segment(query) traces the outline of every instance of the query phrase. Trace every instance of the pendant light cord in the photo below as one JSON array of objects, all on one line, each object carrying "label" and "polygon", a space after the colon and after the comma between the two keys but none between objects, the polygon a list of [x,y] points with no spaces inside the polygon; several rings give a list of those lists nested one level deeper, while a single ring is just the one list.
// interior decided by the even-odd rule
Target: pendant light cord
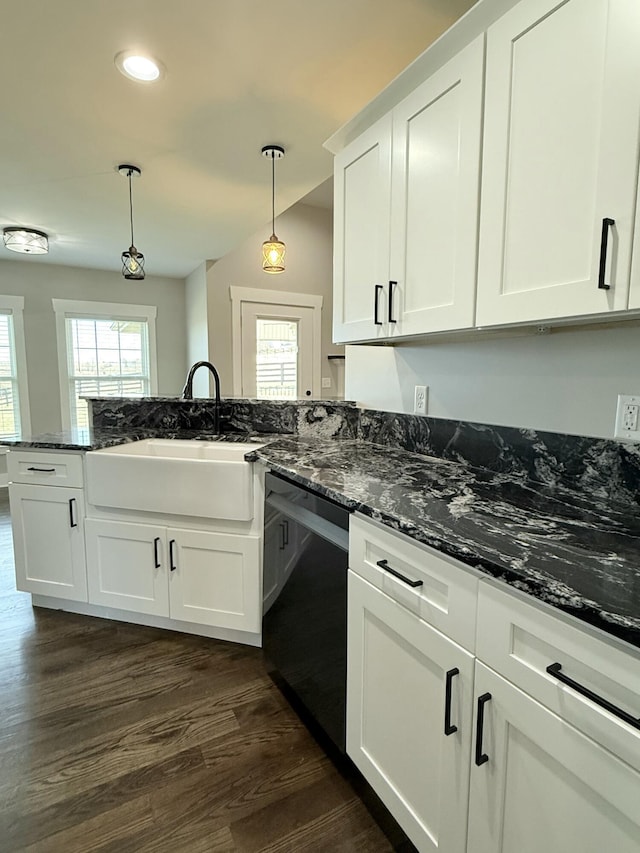
[{"label": "pendant light cord", "polygon": [[132,176],[132,172],[130,169],[128,172],[129,186],[130,208],[130,217],[131,239],[131,246],[134,246],[133,221],[132,195],[132,182],[131,180]]},{"label": "pendant light cord", "polygon": [[275,152],[272,152],[272,217],[272,234],[275,235]]}]

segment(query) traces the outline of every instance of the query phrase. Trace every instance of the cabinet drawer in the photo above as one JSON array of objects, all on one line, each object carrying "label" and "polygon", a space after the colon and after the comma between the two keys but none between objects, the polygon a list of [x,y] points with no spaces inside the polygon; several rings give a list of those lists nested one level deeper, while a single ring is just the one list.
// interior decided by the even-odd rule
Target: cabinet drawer
[{"label": "cabinet drawer", "polygon": [[[467,649],[473,651],[475,644],[476,605],[478,580],[471,571],[458,566],[432,550],[413,542],[408,538],[358,516],[352,516],[350,522],[349,566],[351,570]],[[412,587],[392,573],[396,572],[412,582],[421,582],[420,586]]]},{"label": "cabinet drawer", "polygon": [[7,456],[7,467],[10,482],[83,488],[83,472],[82,455],[78,453],[68,453],[60,452],[56,453],[35,451],[10,450]]},{"label": "cabinet drawer", "polygon": [[604,635],[596,636],[595,629],[583,628],[571,618],[526,601],[515,594],[500,588],[495,581],[484,580],[479,584],[477,638],[476,651],[478,658],[567,721],[640,771],[640,730],[548,672],[547,667],[560,663],[560,673],[640,721],[640,652]]}]

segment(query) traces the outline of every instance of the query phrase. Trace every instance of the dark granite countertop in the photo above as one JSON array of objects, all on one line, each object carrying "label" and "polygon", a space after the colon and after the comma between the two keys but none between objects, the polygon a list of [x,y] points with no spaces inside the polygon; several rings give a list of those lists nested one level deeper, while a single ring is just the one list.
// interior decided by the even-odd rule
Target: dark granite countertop
[{"label": "dark granite countertop", "polygon": [[493,472],[461,462],[435,458],[356,440],[316,440],[287,436],[248,455],[286,477],[494,577],[640,648],[640,522],[636,504],[620,503],[558,485],[546,486],[513,474]]},{"label": "dark granite countertop", "polygon": [[250,432],[231,432],[215,435],[209,431],[181,430],[170,431],[156,428],[145,429],[141,428],[122,430],[116,430],[88,428],[48,433],[19,439],[2,441],[4,446],[26,449],[38,449],[84,451],[97,450],[143,439],[154,438],[239,442],[261,442],[281,437],[278,435]]},{"label": "dark granite countertop", "polygon": [[[267,442],[262,448],[248,455],[284,476],[496,578],[640,648],[640,518],[637,504],[625,499],[616,501],[596,490],[573,489],[554,480],[546,484],[533,482],[520,471],[496,472],[461,461],[437,458],[355,439],[316,438],[248,432],[222,434],[222,440]],[[131,429],[97,429],[55,433],[4,443],[9,446],[57,450],[93,450],[151,437],[211,440],[219,438],[206,431]]]}]

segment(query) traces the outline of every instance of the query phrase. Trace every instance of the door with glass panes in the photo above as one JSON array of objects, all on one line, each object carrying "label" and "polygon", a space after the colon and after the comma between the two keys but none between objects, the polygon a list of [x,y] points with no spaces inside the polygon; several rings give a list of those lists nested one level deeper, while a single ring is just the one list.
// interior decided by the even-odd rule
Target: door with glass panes
[{"label": "door with glass panes", "polygon": [[313,308],[300,306],[249,302],[243,302],[241,309],[242,347],[242,397],[268,399],[295,399],[313,396]]}]

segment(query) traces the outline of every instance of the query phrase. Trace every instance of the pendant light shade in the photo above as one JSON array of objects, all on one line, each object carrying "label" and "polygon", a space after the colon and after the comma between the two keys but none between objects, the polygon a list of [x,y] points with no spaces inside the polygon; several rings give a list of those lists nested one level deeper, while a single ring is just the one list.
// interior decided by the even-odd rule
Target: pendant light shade
[{"label": "pendant light shade", "polygon": [[20,253],[27,254],[44,254],[48,253],[48,236],[43,232],[32,229],[26,229],[18,227],[8,227],[3,230],[3,238],[5,247],[9,250]]},{"label": "pendant light shade", "polygon": [[263,261],[263,271],[270,274],[276,274],[284,271],[285,267],[284,260],[286,248],[285,244],[279,240],[275,233],[275,161],[284,157],[285,151],[283,147],[274,145],[271,145],[262,147],[262,155],[271,160],[272,168],[272,233],[269,239],[263,243],[262,249]]},{"label": "pendant light shade", "polygon": [[131,244],[128,250],[123,252],[121,257],[122,263],[122,274],[125,279],[132,280],[142,280],[145,278],[144,265],[145,259],[143,254],[137,250],[134,244],[133,225],[132,183],[132,177],[141,176],[141,171],[138,167],[131,165],[123,164],[118,167],[119,173],[128,178],[129,184],[129,200],[130,216]]}]

